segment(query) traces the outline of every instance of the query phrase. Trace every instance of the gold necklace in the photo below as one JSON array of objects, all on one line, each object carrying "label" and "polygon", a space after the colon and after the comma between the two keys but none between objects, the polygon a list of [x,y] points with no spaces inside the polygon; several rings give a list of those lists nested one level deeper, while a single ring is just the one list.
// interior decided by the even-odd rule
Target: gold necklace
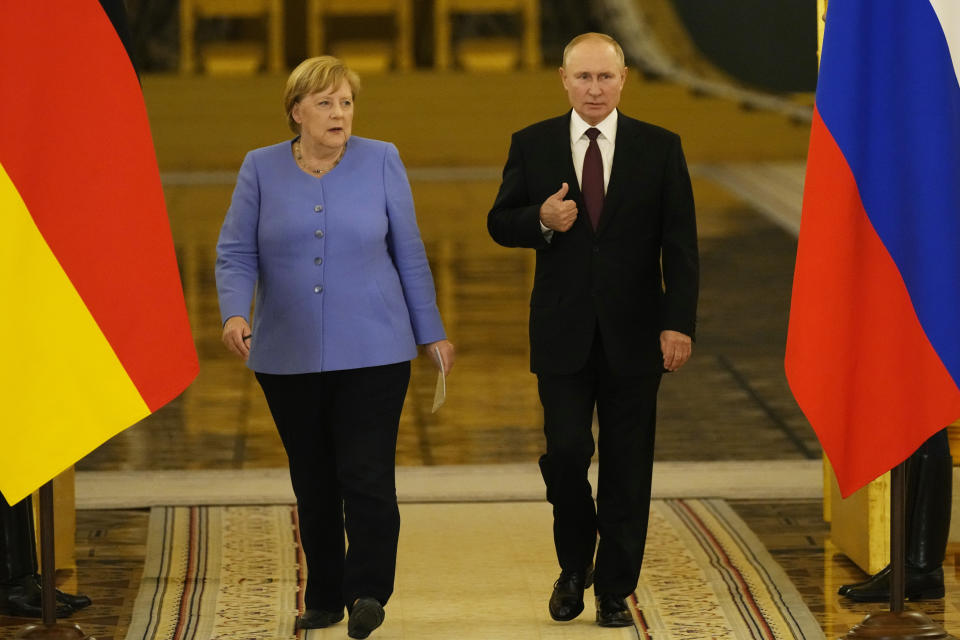
[{"label": "gold necklace", "polygon": [[294,146],[295,159],[302,168],[318,176],[322,174],[330,171],[338,165],[345,151],[345,145],[341,149],[336,159],[329,168],[309,168],[303,160],[301,143],[298,139]]}]

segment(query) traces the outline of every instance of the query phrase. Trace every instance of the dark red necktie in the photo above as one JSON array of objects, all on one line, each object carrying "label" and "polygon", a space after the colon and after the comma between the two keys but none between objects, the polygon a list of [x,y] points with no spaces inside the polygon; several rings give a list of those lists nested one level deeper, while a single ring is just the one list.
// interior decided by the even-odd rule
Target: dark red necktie
[{"label": "dark red necktie", "polygon": [[584,159],[581,182],[581,189],[590,219],[594,229],[597,229],[604,202],[604,174],[602,156],[598,145],[597,138],[600,132],[597,128],[590,128],[585,132],[589,139],[589,144]]}]

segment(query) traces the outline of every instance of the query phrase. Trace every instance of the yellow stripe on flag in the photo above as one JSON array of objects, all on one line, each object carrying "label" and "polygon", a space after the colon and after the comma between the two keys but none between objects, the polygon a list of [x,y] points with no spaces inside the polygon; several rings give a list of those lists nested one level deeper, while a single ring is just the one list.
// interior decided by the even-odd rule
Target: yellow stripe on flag
[{"label": "yellow stripe on flag", "polygon": [[4,425],[0,443],[0,491],[11,505],[119,432],[151,413],[106,339],[35,224],[23,200],[0,163],[0,218],[3,222],[0,244],[0,297],[3,307],[0,322],[3,350],[0,360],[0,398],[4,413]]}]

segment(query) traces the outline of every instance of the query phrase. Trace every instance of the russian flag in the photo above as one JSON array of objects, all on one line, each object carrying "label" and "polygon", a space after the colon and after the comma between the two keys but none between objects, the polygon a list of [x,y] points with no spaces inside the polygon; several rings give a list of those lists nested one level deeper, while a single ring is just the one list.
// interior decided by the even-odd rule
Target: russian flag
[{"label": "russian flag", "polygon": [[828,7],[807,168],[785,362],[791,391],[810,422],[836,472],[842,494],[847,496],[903,461],[929,437],[960,417],[960,96],[960,3],[956,0],[831,0]]},{"label": "russian flag", "polygon": [[0,370],[0,405],[5,413],[0,443],[0,492],[13,505],[120,431],[154,411],[178,395],[197,375],[198,363],[187,316],[149,125],[138,78],[119,36],[98,0],[78,0],[69,2],[5,2],[0,17],[0,233],[0,336],[4,336]]}]

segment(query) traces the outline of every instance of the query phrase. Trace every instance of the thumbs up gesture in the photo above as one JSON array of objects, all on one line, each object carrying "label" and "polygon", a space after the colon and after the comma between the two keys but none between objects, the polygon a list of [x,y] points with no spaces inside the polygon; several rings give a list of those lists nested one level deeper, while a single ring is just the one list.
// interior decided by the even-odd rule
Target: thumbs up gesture
[{"label": "thumbs up gesture", "polygon": [[547,198],[540,207],[540,219],[544,226],[555,231],[563,232],[568,230],[573,225],[578,213],[576,202],[572,200],[564,200],[569,188],[568,184],[564,181],[558,191]]}]

